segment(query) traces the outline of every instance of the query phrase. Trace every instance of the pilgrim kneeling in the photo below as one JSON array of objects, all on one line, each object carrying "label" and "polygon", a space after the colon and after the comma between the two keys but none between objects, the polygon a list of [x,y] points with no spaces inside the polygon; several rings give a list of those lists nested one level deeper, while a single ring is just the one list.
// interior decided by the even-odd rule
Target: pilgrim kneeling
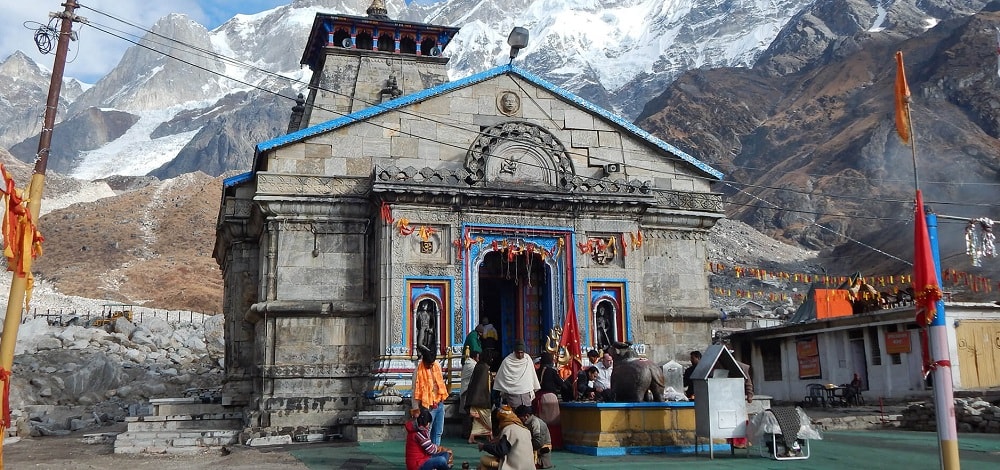
[{"label": "pilgrim kneeling", "polygon": [[480,468],[496,468],[502,470],[535,470],[535,464],[531,433],[524,425],[509,406],[505,406],[497,412],[496,417],[500,431],[497,438],[485,444],[479,444],[479,450],[488,452],[480,459]]}]

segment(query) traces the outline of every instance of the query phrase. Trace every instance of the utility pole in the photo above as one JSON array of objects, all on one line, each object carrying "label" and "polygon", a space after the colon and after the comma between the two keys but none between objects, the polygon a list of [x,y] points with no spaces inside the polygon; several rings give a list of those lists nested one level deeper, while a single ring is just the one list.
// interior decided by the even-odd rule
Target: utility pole
[{"label": "utility pole", "polygon": [[[38,148],[28,189],[27,205],[31,220],[37,222],[39,218],[47,163],[56,116],[68,49],[74,21],[85,22],[84,18],[76,16],[74,12],[78,5],[75,0],[66,0],[62,13],[51,13],[50,17],[61,19],[59,34]],[[9,407],[9,395],[12,366],[16,340],[26,293],[31,275],[31,255],[29,246],[28,252],[21,255],[25,258],[23,275],[15,270],[12,279],[2,333],[0,333],[0,379],[3,383],[2,394],[2,416],[0,416],[0,470],[3,470],[3,439],[10,424]],[[14,240],[4,240],[7,245],[11,244]]]}]

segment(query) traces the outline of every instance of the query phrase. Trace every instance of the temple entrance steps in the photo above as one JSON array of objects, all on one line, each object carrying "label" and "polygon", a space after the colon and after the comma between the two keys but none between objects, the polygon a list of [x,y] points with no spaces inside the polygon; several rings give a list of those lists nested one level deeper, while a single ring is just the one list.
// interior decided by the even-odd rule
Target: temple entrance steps
[{"label": "temple entrance steps", "polygon": [[151,415],[126,417],[127,430],[115,437],[114,450],[115,454],[195,454],[210,451],[221,451],[224,446],[239,444],[244,427],[243,412],[233,412],[217,403],[205,403],[198,397],[190,398],[171,398],[150,400]]}]

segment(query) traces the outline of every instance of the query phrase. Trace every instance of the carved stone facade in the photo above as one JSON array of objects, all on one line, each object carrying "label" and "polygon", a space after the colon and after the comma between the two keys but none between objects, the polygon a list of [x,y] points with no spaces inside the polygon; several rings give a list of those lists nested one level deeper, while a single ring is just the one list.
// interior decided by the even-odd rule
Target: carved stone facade
[{"label": "carved stone facade", "polygon": [[[575,315],[584,349],[614,341],[631,341],[640,352],[659,362],[681,357],[710,341],[706,247],[708,230],[723,214],[722,199],[709,188],[722,174],[627,122],[516,67],[504,66],[460,80],[403,92],[398,98],[380,101],[346,92],[358,88],[337,81],[361,80],[340,57],[347,53],[361,63],[375,56],[326,46],[307,50],[307,63],[318,65],[307,107],[312,109],[308,128],[259,144],[252,171],[226,180],[215,251],[225,282],[227,398],[245,408],[251,427],[304,429],[323,426],[362,440],[380,434],[364,431],[373,425],[397,423],[403,414],[374,400],[388,387],[408,397],[417,341],[436,349],[456,394],[463,341],[475,325],[484,320],[497,329],[497,341],[488,346],[498,360],[522,340],[537,355],[550,331]],[[320,109],[337,114],[335,102],[352,103],[350,115],[319,123]],[[419,66],[420,57],[398,57],[402,67]],[[381,103],[378,108],[357,109],[360,102]],[[608,173],[608,162],[622,173]]]}]

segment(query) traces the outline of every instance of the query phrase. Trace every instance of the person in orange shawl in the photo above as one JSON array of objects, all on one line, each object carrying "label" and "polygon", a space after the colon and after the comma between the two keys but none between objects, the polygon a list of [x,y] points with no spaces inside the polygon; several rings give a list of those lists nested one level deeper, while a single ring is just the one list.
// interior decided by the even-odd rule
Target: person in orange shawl
[{"label": "person in orange shawl", "polygon": [[443,372],[440,365],[436,360],[436,352],[421,345],[417,348],[421,354],[421,359],[418,363],[413,375],[413,395],[411,399],[411,417],[419,416],[421,409],[428,409],[432,417],[431,428],[431,441],[436,445],[440,445],[443,432],[443,427],[445,416],[443,402],[449,395],[449,391],[443,380]]}]

